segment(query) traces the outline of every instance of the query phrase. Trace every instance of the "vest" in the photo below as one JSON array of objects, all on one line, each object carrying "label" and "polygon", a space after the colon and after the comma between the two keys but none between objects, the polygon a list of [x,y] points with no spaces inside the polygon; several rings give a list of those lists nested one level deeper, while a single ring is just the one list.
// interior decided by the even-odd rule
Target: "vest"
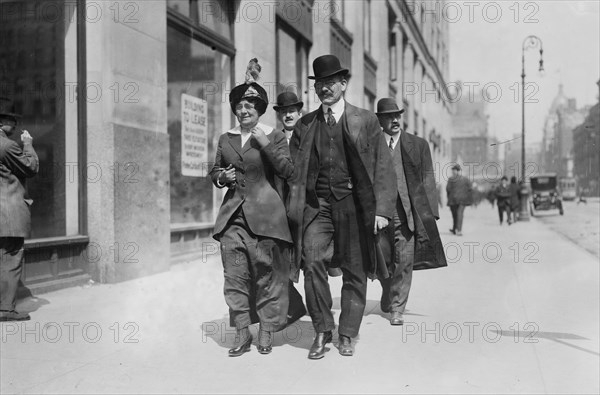
[{"label": "vest", "polygon": [[353,186],[347,164],[343,144],[343,118],[332,127],[328,126],[323,117],[320,113],[317,122],[317,128],[315,136],[315,145],[318,153],[319,169],[315,190],[318,197],[328,199],[332,195],[336,200],[340,200],[352,193]]}]

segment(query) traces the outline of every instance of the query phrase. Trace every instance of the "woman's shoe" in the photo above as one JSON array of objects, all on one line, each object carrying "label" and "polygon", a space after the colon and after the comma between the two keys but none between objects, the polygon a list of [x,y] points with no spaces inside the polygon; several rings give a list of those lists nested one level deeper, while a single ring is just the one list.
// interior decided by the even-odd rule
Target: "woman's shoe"
[{"label": "woman's shoe", "polygon": [[258,352],[261,354],[267,354],[271,353],[272,349],[272,333],[261,328],[259,331],[259,339]]},{"label": "woman's shoe", "polygon": [[238,346],[233,348],[229,349],[228,354],[231,357],[236,357],[240,356],[245,353],[250,351],[253,338],[250,334],[245,342]]}]

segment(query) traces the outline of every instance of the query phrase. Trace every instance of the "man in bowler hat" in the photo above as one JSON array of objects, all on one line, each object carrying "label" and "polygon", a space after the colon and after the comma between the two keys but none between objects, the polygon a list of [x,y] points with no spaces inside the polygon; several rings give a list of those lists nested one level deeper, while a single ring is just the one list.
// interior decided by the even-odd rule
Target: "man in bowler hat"
[{"label": "man in bowler hat", "polygon": [[395,100],[390,98],[383,98],[377,104],[377,115],[388,147],[392,155],[392,162],[397,181],[396,208],[393,219],[386,230],[386,235],[380,238],[381,250],[387,261],[390,277],[380,280],[382,287],[381,308],[383,312],[390,313],[390,325],[402,325],[404,321],[403,317],[411,285],[413,270],[426,269],[448,266],[436,223],[439,218],[437,192],[433,165],[429,145],[425,140],[401,129],[401,114],[405,111],[399,108]]},{"label": "man in bowler hat", "polygon": [[277,96],[277,105],[273,106],[273,108],[277,113],[277,117],[283,125],[283,131],[286,137],[289,146],[290,141],[295,125],[302,115],[301,111],[303,106],[303,102],[299,100],[295,93],[291,92],[283,92]]},{"label": "man in bowler hat", "polygon": [[342,68],[337,57],[329,54],[314,59],[313,66],[316,92],[322,104],[318,109],[303,116],[296,125],[290,143],[290,150],[294,164],[294,174],[289,180],[288,214],[295,248],[295,272],[303,268],[306,302],[317,335],[308,355],[308,359],[318,359],[324,356],[326,344],[332,341],[332,333],[335,327],[332,311],[332,298],[328,282],[328,269],[337,268],[342,272],[341,312],[339,320],[339,353],[344,356],[353,356],[352,338],[358,335],[366,302],[367,277],[376,278],[377,262],[376,233],[386,228],[395,208],[396,188],[395,176],[390,165],[391,157],[374,113],[354,106],[344,100],[348,69]]},{"label": "man in bowler hat", "polygon": [[20,115],[15,112],[12,100],[5,98],[0,98],[0,321],[21,321],[31,319],[28,314],[15,311],[17,291],[23,267],[24,238],[28,236],[30,229],[30,216],[29,205],[31,201],[26,198],[25,179],[36,175],[38,171],[38,158],[32,144],[32,138],[26,130],[21,135],[23,148],[7,137],[13,133]]}]

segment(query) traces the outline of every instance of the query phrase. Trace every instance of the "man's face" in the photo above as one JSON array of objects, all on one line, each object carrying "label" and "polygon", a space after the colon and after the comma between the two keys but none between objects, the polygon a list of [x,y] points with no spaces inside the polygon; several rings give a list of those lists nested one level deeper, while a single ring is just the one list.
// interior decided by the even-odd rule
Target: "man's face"
[{"label": "man's face", "polygon": [[459,175],[459,170],[454,168],[453,167],[452,172],[453,176],[455,177]]},{"label": "man's face", "polygon": [[321,102],[326,105],[332,105],[338,102],[342,97],[345,90],[347,86],[347,82],[345,78],[339,75],[333,76],[316,80],[314,86],[317,94]]},{"label": "man's face", "polygon": [[390,135],[395,135],[401,131],[401,112],[396,112],[394,113],[389,113],[378,115],[379,122],[384,132]]},{"label": "man's face", "polygon": [[282,122],[285,130],[293,130],[295,125],[301,116],[301,110],[296,106],[290,106],[286,107],[280,108],[277,112],[278,119]]},{"label": "man's face", "polygon": [[508,180],[504,179],[503,180],[502,178],[501,183],[503,187],[507,187],[508,184]]},{"label": "man's face", "polygon": [[235,114],[242,128],[250,128],[254,127],[258,123],[259,117],[258,111],[255,107],[255,104],[244,99],[237,104],[235,108]]},{"label": "man's face", "polygon": [[1,128],[7,135],[11,135],[15,128],[16,124],[16,120],[13,118],[8,117],[4,118],[5,117],[1,118],[0,119]]}]

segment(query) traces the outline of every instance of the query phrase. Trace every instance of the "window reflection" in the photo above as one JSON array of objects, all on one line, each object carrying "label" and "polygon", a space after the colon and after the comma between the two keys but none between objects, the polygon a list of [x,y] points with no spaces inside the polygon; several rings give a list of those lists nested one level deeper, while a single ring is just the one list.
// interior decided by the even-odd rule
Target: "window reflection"
[{"label": "window reflection", "polygon": [[[231,114],[228,103],[227,93],[230,88],[230,57],[180,32],[169,26],[167,39],[168,75],[168,131],[170,138],[170,177],[171,199],[171,222],[176,224],[181,223],[202,223],[214,221],[214,206],[221,202],[215,202],[213,185],[207,174],[214,160],[216,143],[221,133],[229,129]],[[193,177],[182,175],[181,153],[182,148],[181,95],[184,93],[205,100],[207,104],[208,153],[201,177]]]},{"label": "window reflection", "polygon": [[[5,45],[0,45],[0,95],[12,97],[22,117],[12,138],[20,144],[20,129],[28,130],[34,139],[33,143],[40,160],[40,173],[27,181],[28,195],[34,202],[31,207],[32,225],[31,238],[39,238],[75,235],[79,234],[78,189],[79,185],[77,157],[77,102],[64,93],[67,83],[77,82],[76,54],[77,48],[77,25],[75,4],[71,1],[67,6],[60,2],[54,3],[53,8],[60,7],[58,20],[43,17],[43,9],[21,1],[4,2],[0,3],[0,13],[3,17],[0,26],[0,38]],[[75,174],[67,179],[69,167]],[[68,140],[70,149],[66,149]]]}]

